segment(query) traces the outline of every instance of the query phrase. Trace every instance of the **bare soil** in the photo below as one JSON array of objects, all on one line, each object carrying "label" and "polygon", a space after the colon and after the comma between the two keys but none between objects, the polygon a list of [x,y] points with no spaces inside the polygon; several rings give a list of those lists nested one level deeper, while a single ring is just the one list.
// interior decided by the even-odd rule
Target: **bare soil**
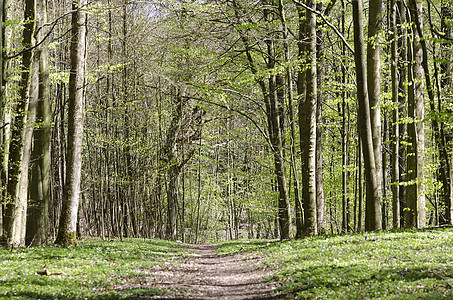
[{"label": "bare soil", "polygon": [[227,299],[231,300],[244,299],[275,299],[280,298],[276,290],[278,284],[264,279],[272,274],[271,270],[263,268],[259,263],[264,259],[252,254],[236,254],[219,256],[216,252],[217,245],[194,245],[188,247],[192,249],[193,253],[188,255],[183,264],[171,264],[164,266],[156,267],[150,270],[151,275],[147,284],[149,286],[164,288],[168,291],[163,295],[150,297],[154,299]]}]

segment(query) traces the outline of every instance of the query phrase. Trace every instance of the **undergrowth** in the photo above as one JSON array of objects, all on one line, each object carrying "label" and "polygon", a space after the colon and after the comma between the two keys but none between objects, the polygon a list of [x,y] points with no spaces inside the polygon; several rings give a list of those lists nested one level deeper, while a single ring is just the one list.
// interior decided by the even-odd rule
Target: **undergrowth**
[{"label": "undergrowth", "polygon": [[280,292],[289,298],[308,299],[453,299],[453,229],[433,229],[432,230],[416,231],[412,230],[332,236],[324,236],[279,242],[272,242],[260,240],[227,242],[221,245],[218,250],[220,254],[257,251],[266,257],[266,265],[277,272],[270,280],[278,280],[282,285]]},{"label": "undergrowth", "polygon": [[147,286],[146,278],[152,276],[148,269],[153,266],[176,262],[187,252],[180,244],[159,240],[125,239],[121,241],[111,241],[91,240],[81,241],[77,247],[66,248],[56,247],[41,247],[11,250],[11,249],[0,248],[0,299],[132,299],[152,295],[158,295],[166,292],[157,286]]}]

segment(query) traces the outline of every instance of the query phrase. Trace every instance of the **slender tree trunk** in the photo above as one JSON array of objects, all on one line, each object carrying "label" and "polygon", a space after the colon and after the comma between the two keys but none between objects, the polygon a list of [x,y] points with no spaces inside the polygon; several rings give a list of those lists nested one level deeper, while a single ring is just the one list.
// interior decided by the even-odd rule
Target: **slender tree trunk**
[{"label": "slender tree trunk", "polygon": [[[406,6],[403,0],[396,0],[397,10],[396,18],[397,23],[398,43],[398,54],[397,67],[399,76],[398,87],[399,119],[407,118],[407,59],[407,35],[406,12]],[[398,153],[399,158],[398,161],[400,170],[399,175],[399,205],[400,209],[399,213],[400,217],[400,227],[404,225],[404,211],[406,207],[406,186],[400,183],[406,182],[407,178],[406,170],[407,150],[405,146],[399,146]],[[398,128],[400,145],[404,144],[407,140],[407,122],[400,122]]]},{"label": "slender tree trunk", "polygon": [[[382,168],[383,177],[382,184],[382,230],[388,230],[389,225],[389,220],[388,216],[389,212],[389,207],[387,193],[387,184],[388,186],[387,171],[388,165],[387,163],[388,159],[388,155],[387,151],[382,151],[382,163],[383,161]],[[386,146],[389,144],[388,115],[387,111],[384,111],[383,130],[383,142]]]},{"label": "slender tree trunk", "polygon": [[[347,109],[348,105],[346,101],[347,97],[347,91],[346,86],[347,82],[346,65],[346,60],[344,58],[341,68],[341,78],[343,89],[341,93],[342,100],[341,107],[341,113],[342,121],[341,134],[342,156],[342,232],[346,233],[348,232],[349,218],[349,210],[348,187],[348,171],[347,167],[349,163],[348,142],[348,128],[349,124],[348,115]],[[342,34],[345,35],[346,31],[345,17],[346,13],[346,5],[345,1],[342,1],[342,9],[343,13],[341,19],[341,26]],[[342,46],[342,55],[346,58],[346,49],[344,43]]]},{"label": "slender tree trunk", "polygon": [[[25,140],[31,137],[33,130],[32,126],[34,121],[35,113],[31,110],[35,109],[35,105],[29,105],[30,76],[32,64],[32,51],[25,51],[22,56],[22,61],[20,87],[20,98],[16,107],[16,114],[11,135],[8,178],[7,191],[10,198],[10,202],[6,207],[6,219],[4,224],[7,235],[8,244],[14,247],[20,247],[25,245],[25,228],[27,209],[28,177],[28,171],[29,153],[31,145],[31,141]],[[25,1],[24,19],[23,42],[24,48],[30,48],[33,44],[33,40],[35,13],[35,2],[32,0]]]},{"label": "slender tree trunk", "polygon": [[399,166],[399,123],[398,125],[399,117],[399,109],[398,88],[399,84],[398,69],[398,62],[397,43],[398,39],[397,34],[396,20],[397,6],[395,0],[390,0],[390,21],[391,43],[391,53],[390,57],[391,69],[391,86],[392,100],[394,104],[392,115],[392,122],[391,149],[391,172],[392,204],[392,212],[393,228],[400,228],[400,209],[399,186],[400,169]]},{"label": "slender tree trunk", "polygon": [[301,238],[303,233],[303,218],[302,203],[300,197],[300,187],[298,175],[298,171],[296,161],[296,145],[295,147],[296,137],[295,120],[293,108],[294,103],[293,88],[293,73],[290,64],[290,50],[288,44],[288,30],[283,1],[279,0],[279,11],[283,29],[284,48],[285,64],[287,64],[286,69],[287,91],[290,129],[291,135],[290,134],[291,164],[292,173],[293,177],[295,198],[295,206],[296,238]]},{"label": "slender tree trunk", "polygon": [[[50,148],[51,138],[51,129],[50,88],[48,64],[48,41],[44,41],[36,52],[36,57],[39,57],[39,86],[37,110],[37,120],[39,125],[35,130],[35,143],[32,154],[33,156],[32,160],[36,160],[32,172],[31,189],[35,189],[36,192],[30,191],[30,201],[36,200],[30,207],[30,214],[27,223],[27,244],[38,245],[44,244],[47,240],[49,217],[48,209],[50,201],[50,188],[51,154]],[[37,0],[37,16],[36,20],[38,28],[47,22],[47,12],[46,1]],[[37,36],[38,42],[42,40],[45,35],[42,28]],[[32,197],[39,197],[38,199],[32,199]]]},{"label": "slender tree trunk", "polygon": [[[406,226],[416,228],[424,228],[426,223],[425,216],[424,171],[424,126],[423,121],[424,117],[423,80],[423,69],[422,67],[423,53],[416,25],[412,25],[412,32],[409,39],[409,69],[408,104],[408,114],[412,121],[408,126],[408,132],[409,140],[407,164],[407,179],[409,183],[407,187],[407,201]],[[408,5],[412,17],[412,21],[421,24],[421,20],[417,17],[421,15],[421,4],[417,4],[416,0],[410,0]]]},{"label": "slender tree trunk", "polygon": [[[449,208],[451,208],[451,193],[450,189],[451,185],[450,165],[451,165],[446,142],[443,133],[443,122],[439,122],[438,118],[434,117],[432,120],[432,129],[433,127],[435,141],[439,152],[439,165],[438,170],[443,186],[442,198],[446,208],[446,214],[445,219],[446,223],[451,223],[452,212]],[[423,58],[422,59],[422,63],[429,100],[430,107],[432,112],[436,112],[434,89],[431,79],[430,69],[428,63],[428,51],[425,38],[423,32],[423,24],[421,7],[414,10],[414,18],[416,31],[418,36]],[[436,68],[434,78],[437,78],[436,74],[438,73],[437,64],[433,63]],[[441,111],[439,107],[439,114]]]},{"label": "slender tree trunk", "polygon": [[371,127],[375,160],[378,192],[378,202],[375,203],[376,209],[381,210],[381,205],[383,190],[383,174],[382,167],[383,169],[382,153],[381,120],[380,97],[380,64],[381,60],[380,55],[380,42],[382,26],[382,0],[371,0],[369,4],[368,40],[367,41],[367,85],[368,89],[371,123]]},{"label": "slender tree trunk", "polygon": [[380,187],[378,183],[378,178],[376,168],[372,134],[370,110],[370,105],[368,97],[365,69],[365,54],[363,34],[363,15],[362,0],[352,0],[353,10],[354,36],[354,48],[355,52],[354,56],[356,67],[358,106],[358,121],[359,131],[362,141],[365,166],[366,188],[366,203],[365,230],[369,231],[374,230],[381,230],[381,210]]},{"label": "slender tree trunk", "polygon": [[71,68],[69,81],[68,118],[68,142],[66,162],[66,179],[62,204],[62,207],[56,243],[64,246],[68,246],[76,243],[77,216],[81,190],[80,191],[81,178],[82,156],[83,118],[83,107],[85,72],[86,13],[86,0],[73,1],[72,23],[70,53],[70,62]]},{"label": "slender tree trunk", "polygon": [[[306,9],[305,14],[306,21],[305,25],[306,41],[306,47],[305,45],[307,69],[305,73],[306,86],[304,103],[303,107],[305,114],[301,129],[302,167],[302,193],[304,209],[304,236],[313,236],[318,234],[317,221],[316,176],[316,119],[317,97],[317,77],[316,54],[316,15]],[[316,9],[316,0],[309,0],[306,5],[313,9]],[[299,22],[304,22],[302,18]]]},{"label": "slender tree trunk", "polygon": [[[3,165],[4,149],[5,133],[5,118],[4,109],[5,105],[4,94],[4,57],[3,51],[4,37],[4,33],[3,26],[0,26],[0,126],[2,127],[0,130],[0,159],[2,159],[2,165]],[[0,167],[0,187],[6,186],[7,180],[6,181],[5,166]],[[4,0],[0,0],[0,24],[3,24],[4,14],[5,9],[4,4]],[[3,204],[0,204],[0,238],[3,234]],[[3,189],[0,192],[0,198],[4,199],[5,195]]]},{"label": "slender tree trunk", "polygon": [[[451,40],[453,36],[453,9],[449,3],[445,3],[441,8],[441,30],[445,35],[445,39],[447,42],[442,43],[441,48],[442,61],[440,65],[441,75],[440,84],[441,92],[445,92],[447,95],[452,95],[452,69],[451,65],[452,55],[452,49]],[[445,207],[445,222],[451,226],[453,223],[453,189],[452,170],[451,161],[447,153],[446,145],[443,146],[446,147],[442,150],[445,171],[447,180],[444,180],[444,190],[443,199]],[[445,123],[440,123],[440,139],[445,142]],[[438,111],[442,113],[440,98]]]},{"label": "slender tree trunk", "polygon": [[[348,146],[348,127],[349,123],[348,116],[346,98],[346,93],[345,90],[342,94],[342,101],[343,99],[342,108],[342,139],[342,177],[342,233],[348,233],[349,223],[349,219],[350,211],[348,193],[348,179],[349,175],[348,168],[349,161]],[[346,87],[345,77],[346,79],[345,69],[343,75],[343,83]]]},{"label": "slender tree trunk", "polygon": [[[274,155],[275,172],[276,176],[279,195],[278,202],[278,218],[280,230],[280,239],[286,239],[290,238],[290,226],[289,201],[287,188],[285,164],[283,147],[284,143],[284,137],[282,134],[284,125],[280,115],[281,107],[277,93],[277,79],[275,74],[270,74],[268,80],[269,84],[268,93],[268,122],[271,126],[269,131]],[[275,67],[275,54],[274,37],[270,35],[266,40],[268,58],[267,59],[267,69],[272,71]],[[271,21],[269,9],[265,8],[264,15],[266,21]]]},{"label": "slender tree trunk", "polygon": [[[322,114],[323,100],[324,68],[324,30],[321,26],[317,26],[316,34],[317,42],[316,47],[317,69],[317,94],[316,117],[316,190],[317,212],[317,225],[318,234],[324,234],[326,231],[326,224],[325,213],[326,209],[325,205],[323,181],[323,135],[324,127]],[[328,15],[335,2],[336,1],[331,1],[323,14]],[[318,2],[316,5],[318,11],[322,10],[323,6],[323,2]]]},{"label": "slender tree trunk", "polygon": [[361,137],[358,137],[358,149],[357,153],[358,157],[357,156],[358,162],[358,200],[357,198],[358,203],[358,207],[357,228],[357,232],[361,232],[363,227],[363,173],[363,150]]}]

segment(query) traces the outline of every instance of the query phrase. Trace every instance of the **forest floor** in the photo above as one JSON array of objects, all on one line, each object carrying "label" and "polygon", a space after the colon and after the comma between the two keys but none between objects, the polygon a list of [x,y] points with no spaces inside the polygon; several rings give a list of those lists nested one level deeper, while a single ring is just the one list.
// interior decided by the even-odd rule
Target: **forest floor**
[{"label": "forest floor", "polygon": [[168,299],[335,299],[453,299],[453,228],[433,228],[422,230],[402,230],[342,235],[327,235],[297,240],[280,241],[272,240],[234,240],[215,245],[191,245],[154,239],[127,239],[117,240],[83,239],[77,247],[63,248],[52,245],[17,249],[0,248],[0,299],[57,299],[61,300]]},{"label": "forest floor", "polygon": [[243,253],[238,253],[222,255],[217,254],[218,245],[187,245],[190,252],[181,264],[174,264],[154,267],[150,270],[152,275],[149,283],[157,288],[162,288],[166,289],[165,294],[157,296],[150,297],[156,299],[227,299],[231,300],[240,299],[275,299],[279,297],[275,292],[278,286],[277,281],[267,281],[266,278],[272,275],[271,270],[261,265],[264,258],[255,254]]}]

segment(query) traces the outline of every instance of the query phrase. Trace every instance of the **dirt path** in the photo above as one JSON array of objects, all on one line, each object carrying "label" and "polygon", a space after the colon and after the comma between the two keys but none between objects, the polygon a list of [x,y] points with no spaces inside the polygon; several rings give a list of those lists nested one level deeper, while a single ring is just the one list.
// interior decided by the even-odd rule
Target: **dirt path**
[{"label": "dirt path", "polygon": [[274,292],[277,286],[275,282],[264,282],[265,277],[271,275],[271,272],[262,268],[258,268],[261,258],[248,254],[239,254],[220,256],[215,253],[216,245],[198,245],[189,247],[194,251],[186,259],[184,263],[175,265],[170,265],[162,267],[157,267],[152,271],[152,282],[147,283],[170,290],[165,294],[152,299],[230,299],[234,300],[239,299],[277,299],[278,295]]}]

